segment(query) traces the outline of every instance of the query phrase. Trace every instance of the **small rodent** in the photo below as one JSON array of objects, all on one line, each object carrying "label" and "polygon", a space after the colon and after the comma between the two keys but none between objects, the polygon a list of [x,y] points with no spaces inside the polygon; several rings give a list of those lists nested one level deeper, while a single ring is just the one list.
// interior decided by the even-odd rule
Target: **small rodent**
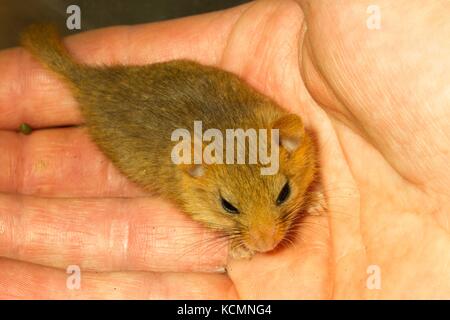
[{"label": "small rodent", "polygon": [[[74,61],[63,46],[56,28],[51,25],[32,25],[22,33],[21,44],[47,67],[61,76],[70,86],[78,102],[91,138],[122,173],[142,187],[173,202],[195,220],[224,233],[230,241],[230,253],[236,257],[248,257],[257,252],[266,252],[275,248],[285,237],[299,213],[308,203],[308,189],[315,177],[316,169],[315,149],[310,135],[305,131],[301,120],[298,116],[288,113],[266,96],[257,92],[237,76],[227,71],[186,60],[177,60],[147,65],[88,66]],[[203,129],[279,129],[279,171],[272,175],[260,175],[261,164],[217,164],[175,165],[171,158],[171,152],[176,143],[170,139],[174,129],[185,128],[192,132],[194,121],[202,121]]]}]

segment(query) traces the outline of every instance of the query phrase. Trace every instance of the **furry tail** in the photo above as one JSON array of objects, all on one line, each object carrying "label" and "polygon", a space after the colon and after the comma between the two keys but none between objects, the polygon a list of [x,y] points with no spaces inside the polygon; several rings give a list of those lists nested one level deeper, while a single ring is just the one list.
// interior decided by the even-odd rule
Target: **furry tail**
[{"label": "furry tail", "polygon": [[38,59],[50,69],[55,72],[71,80],[76,80],[72,78],[76,75],[79,66],[72,59],[63,45],[57,28],[51,24],[33,24],[24,30],[21,35],[21,45],[33,54],[32,55]]}]

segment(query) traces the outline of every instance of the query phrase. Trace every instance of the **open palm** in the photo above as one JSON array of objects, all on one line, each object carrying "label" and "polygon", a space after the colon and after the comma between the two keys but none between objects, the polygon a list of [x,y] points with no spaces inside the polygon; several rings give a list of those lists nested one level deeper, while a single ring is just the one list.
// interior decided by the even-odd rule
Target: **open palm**
[{"label": "open palm", "polygon": [[[274,253],[256,256],[250,261],[226,261],[226,247],[214,241],[214,236],[159,199],[151,198],[121,176],[87,138],[75,101],[67,88],[20,48],[0,52],[0,147],[3,151],[0,155],[0,269],[0,298],[355,298],[450,297],[450,279],[447,268],[450,262],[450,243],[448,217],[450,213],[450,150],[449,105],[450,45],[446,39],[450,27],[442,11],[450,9],[441,4],[423,12],[411,2],[382,6],[382,28],[371,31],[366,25],[368,3],[332,5],[316,1],[298,3],[287,1],[259,1],[225,11],[173,21],[141,26],[112,28],[76,35],[65,42],[75,58],[86,63],[106,63],[143,64],[179,58],[188,58],[236,72],[256,88],[303,117],[308,129],[316,135],[320,153],[321,178],[328,205],[327,214],[309,217],[301,223],[295,243]],[[66,267],[77,264],[82,270],[81,289],[72,291],[66,287]],[[365,284],[372,265],[381,272],[381,289],[371,289]],[[13,132],[22,121],[40,129],[25,137]],[[228,274],[217,272],[227,265]]]}]

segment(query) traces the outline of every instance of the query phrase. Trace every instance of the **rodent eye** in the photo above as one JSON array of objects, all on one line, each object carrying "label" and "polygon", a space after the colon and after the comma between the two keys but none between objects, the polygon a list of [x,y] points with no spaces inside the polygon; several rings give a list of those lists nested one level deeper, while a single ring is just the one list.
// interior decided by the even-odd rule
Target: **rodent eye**
[{"label": "rodent eye", "polygon": [[236,214],[240,211],[229,202],[223,198],[221,196],[221,203],[224,210],[230,213]]},{"label": "rodent eye", "polygon": [[286,201],[290,194],[290,189],[289,182],[286,182],[282,189],[281,190],[276,201],[276,204],[279,205],[280,205]]}]

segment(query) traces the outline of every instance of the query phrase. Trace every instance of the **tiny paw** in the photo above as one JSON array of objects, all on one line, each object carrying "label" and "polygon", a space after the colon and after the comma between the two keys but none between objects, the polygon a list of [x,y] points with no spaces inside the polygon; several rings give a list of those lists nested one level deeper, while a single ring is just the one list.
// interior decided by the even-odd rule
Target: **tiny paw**
[{"label": "tiny paw", "polygon": [[254,256],[255,252],[255,251],[248,249],[248,248],[241,245],[237,246],[234,246],[232,243],[230,246],[229,253],[229,257],[231,257],[233,259],[241,259],[248,260],[252,258]]}]

